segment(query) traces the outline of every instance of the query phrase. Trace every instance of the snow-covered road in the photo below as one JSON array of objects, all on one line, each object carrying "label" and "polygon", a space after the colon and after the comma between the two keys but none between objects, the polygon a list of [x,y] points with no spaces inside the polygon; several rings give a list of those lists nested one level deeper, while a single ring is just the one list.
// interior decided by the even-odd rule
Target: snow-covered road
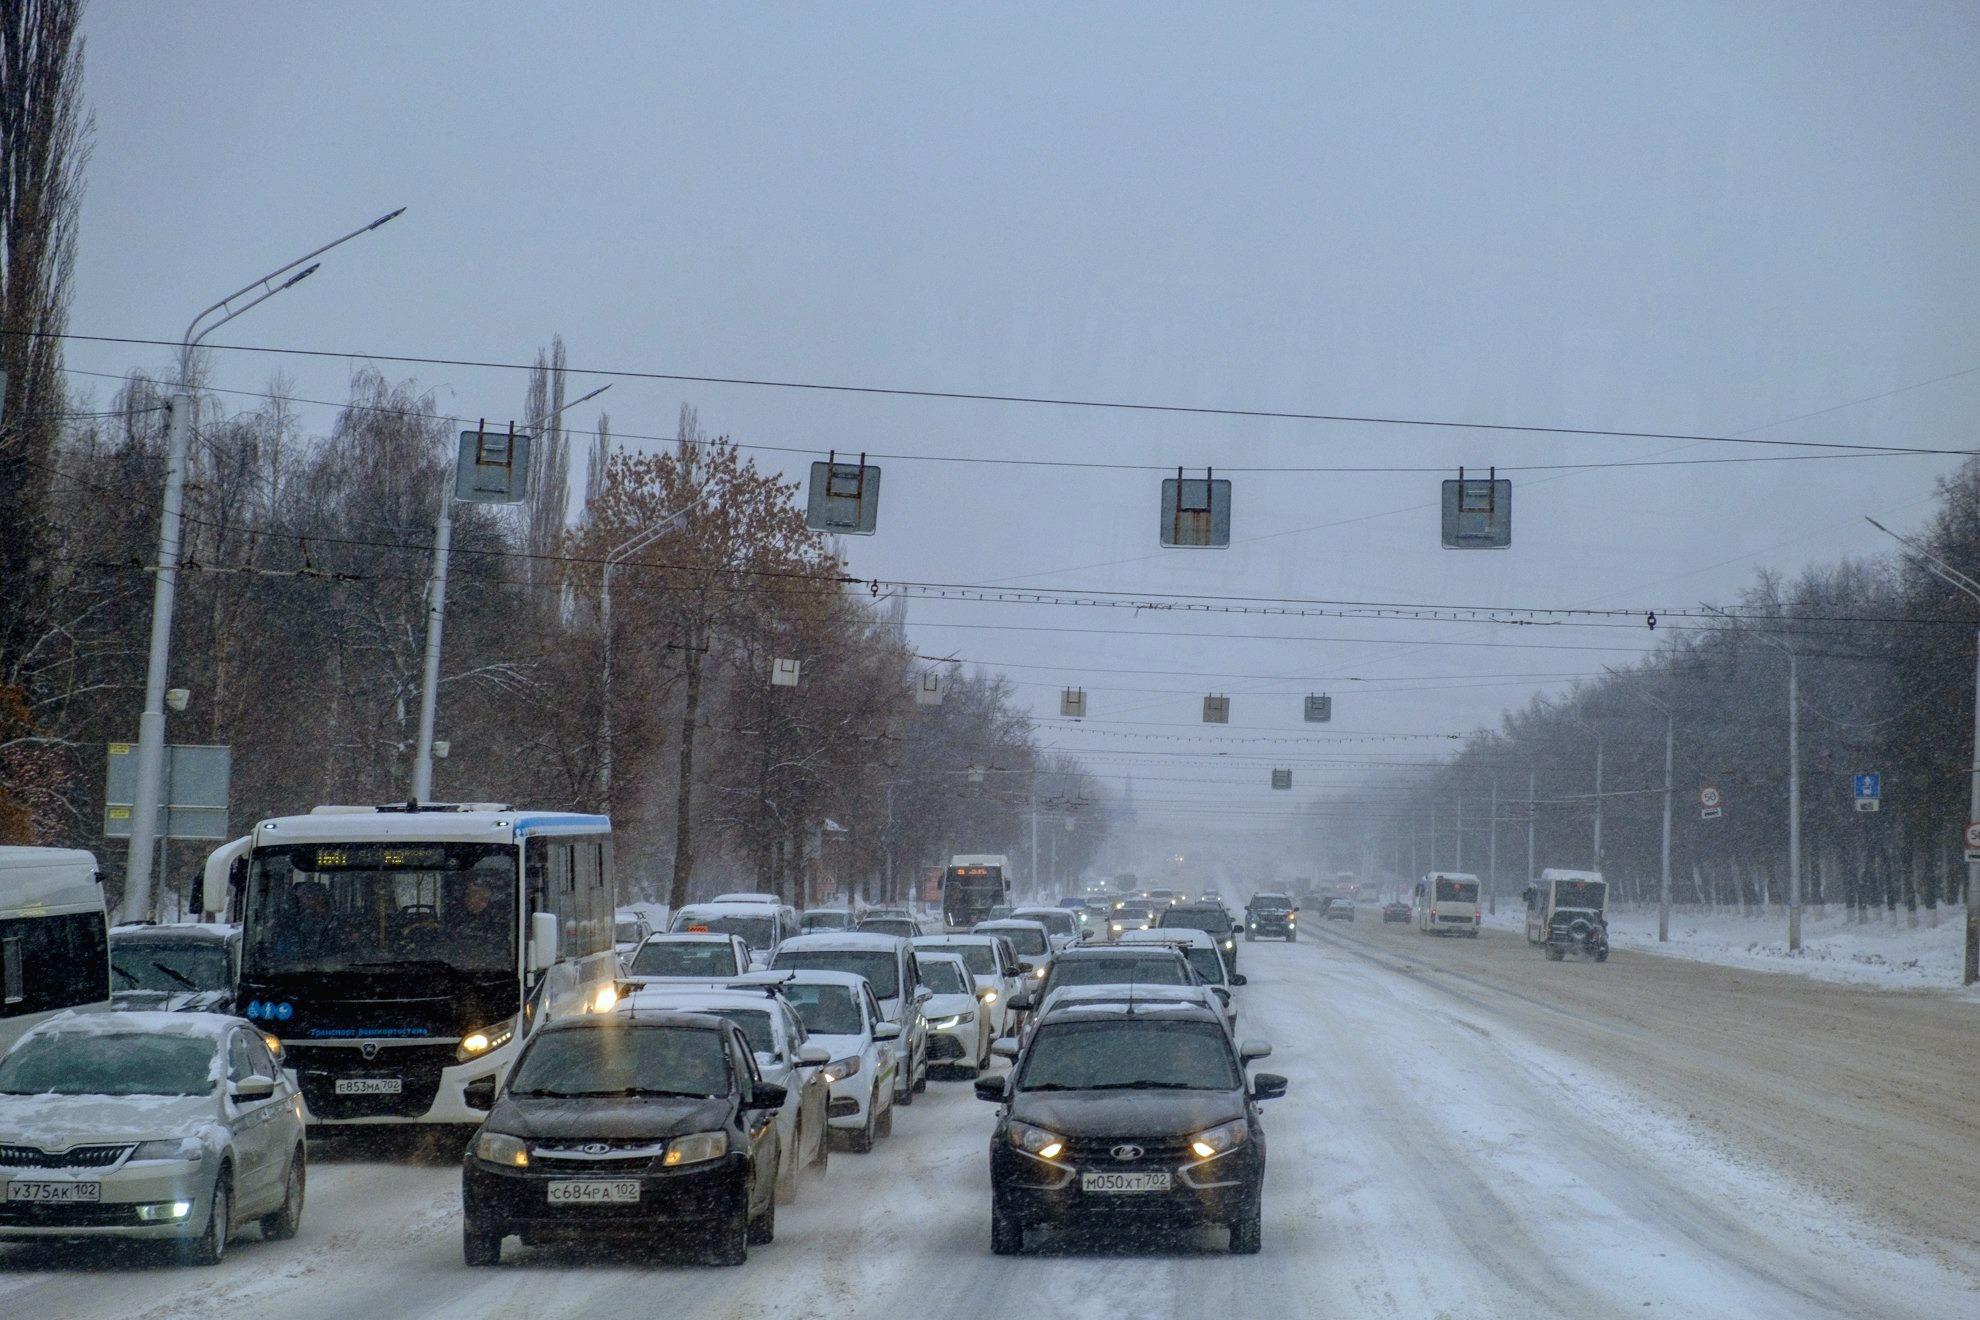
[{"label": "snow-covered road", "polygon": [[[1144,1241],[1103,1234],[1044,1243],[1017,1260],[990,1256],[984,1148],[993,1113],[961,1084],[938,1081],[871,1156],[835,1153],[828,1176],[779,1213],[778,1239],[734,1271],[621,1251],[600,1255],[510,1247],[500,1269],[467,1271],[459,1255],[457,1166],[441,1152],[417,1162],[320,1151],[302,1235],[287,1244],[243,1240],[217,1270],[182,1269],[146,1252],[0,1247],[0,1312],[62,1320],[277,1316],[282,1320],[595,1316],[727,1317],[883,1315],[1034,1318],[1167,1315],[1498,1316],[1898,1317],[1970,1313],[1980,1282],[1845,1205],[1830,1202],[1662,1115],[1604,1070],[1525,1035],[1531,1026],[1328,938],[1314,943],[1245,946],[1242,1034],[1272,1041],[1277,1054],[1260,1067],[1289,1075],[1292,1093],[1266,1107],[1271,1153],[1263,1255],[1228,1257],[1218,1230]],[[1951,1162],[1980,1160],[1972,1144],[1942,1153]]]}]

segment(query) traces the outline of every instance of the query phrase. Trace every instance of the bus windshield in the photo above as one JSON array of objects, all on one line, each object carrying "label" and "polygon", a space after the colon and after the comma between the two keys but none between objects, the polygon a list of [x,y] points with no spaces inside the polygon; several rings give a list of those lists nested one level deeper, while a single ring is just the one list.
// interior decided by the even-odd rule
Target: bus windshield
[{"label": "bus windshield", "polygon": [[514,972],[517,964],[516,849],[500,844],[366,842],[257,849],[247,879],[244,972],[261,974],[435,964],[470,972]]}]

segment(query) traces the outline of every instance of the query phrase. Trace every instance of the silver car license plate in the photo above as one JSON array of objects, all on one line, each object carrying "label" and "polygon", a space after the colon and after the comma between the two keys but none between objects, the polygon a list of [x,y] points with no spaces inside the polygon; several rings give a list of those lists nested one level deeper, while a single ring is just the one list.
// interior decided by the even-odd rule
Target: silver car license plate
[{"label": "silver car license plate", "polygon": [[8,1183],[6,1199],[11,1203],[96,1203],[100,1201],[101,1184],[95,1181],[54,1181],[46,1182],[12,1181]]},{"label": "silver car license plate", "polygon": [[402,1078],[340,1078],[335,1081],[335,1093],[339,1095],[396,1095],[402,1093]]},{"label": "silver car license plate", "polygon": [[1169,1172],[1157,1170],[1119,1173],[1090,1171],[1081,1173],[1081,1186],[1083,1191],[1101,1193],[1126,1193],[1165,1192],[1171,1190],[1171,1176]]},{"label": "silver car license plate", "polygon": [[640,1198],[640,1182],[635,1179],[615,1179],[611,1180],[563,1180],[549,1182],[547,1191],[548,1201],[553,1204],[625,1204],[638,1202]]}]

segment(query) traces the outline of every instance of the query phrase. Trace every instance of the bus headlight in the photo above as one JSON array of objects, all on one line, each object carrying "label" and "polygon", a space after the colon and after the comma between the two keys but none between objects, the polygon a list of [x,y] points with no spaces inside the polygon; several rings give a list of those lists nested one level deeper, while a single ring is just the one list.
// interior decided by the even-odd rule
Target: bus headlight
[{"label": "bus headlight", "polygon": [[512,1017],[499,1023],[467,1033],[458,1044],[456,1051],[457,1061],[465,1061],[482,1055],[507,1043],[513,1038],[516,1019]]}]

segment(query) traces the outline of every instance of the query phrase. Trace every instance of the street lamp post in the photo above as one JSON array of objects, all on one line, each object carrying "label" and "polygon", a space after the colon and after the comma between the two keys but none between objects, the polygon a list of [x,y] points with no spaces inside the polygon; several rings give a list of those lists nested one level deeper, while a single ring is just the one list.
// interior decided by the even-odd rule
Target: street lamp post
[{"label": "street lamp post", "polygon": [[[1969,850],[1964,902],[1965,922],[1962,984],[1970,986],[1980,980],[1980,860]],[[1873,519],[1865,519],[1901,543],[1938,578],[1980,604],[1980,582],[1926,551],[1909,538],[1898,535]],[[1973,750],[1970,772],[1969,822],[1980,822],[1980,630],[1977,629]]]},{"label": "street lamp post", "polygon": [[313,259],[402,215],[402,207],[287,263],[201,310],[189,323],[180,343],[179,390],[168,402],[167,449],[144,704],[139,723],[137,779],[127,860],[124,912],[135,921],[149,918],[152,899],[152,872],[158,833],[166,734],[165,703],[177,576],[182,548],[182,505],[192,419],[191,368],[194,351],[205,337],[232,320],[312,275],[320,266]]},{"label": "street lamp post", "polygon": [[602,649],[599,772],[600,811],[608,815],[611,811],[614,731],[612,709],[613,666],[612,598],[611,593],[613,570],[622,559],[646,548],[670,525],[703,502],[705,496],[665,516],[623,541],[604,556],[601,568],[600,617]]},{"label": "street lamp post", "polygon": [[[1801,950],[1801,918],[1800,773],[1798,749],[1798,655],[1790,646],[1764,634],[1755,633],[1761,640],[1783,654],[1788,659],[1789,853],[1788,951],[1792,954]],[[1707,605],[1707,611],[1736,623],[1733,617]]]}]

